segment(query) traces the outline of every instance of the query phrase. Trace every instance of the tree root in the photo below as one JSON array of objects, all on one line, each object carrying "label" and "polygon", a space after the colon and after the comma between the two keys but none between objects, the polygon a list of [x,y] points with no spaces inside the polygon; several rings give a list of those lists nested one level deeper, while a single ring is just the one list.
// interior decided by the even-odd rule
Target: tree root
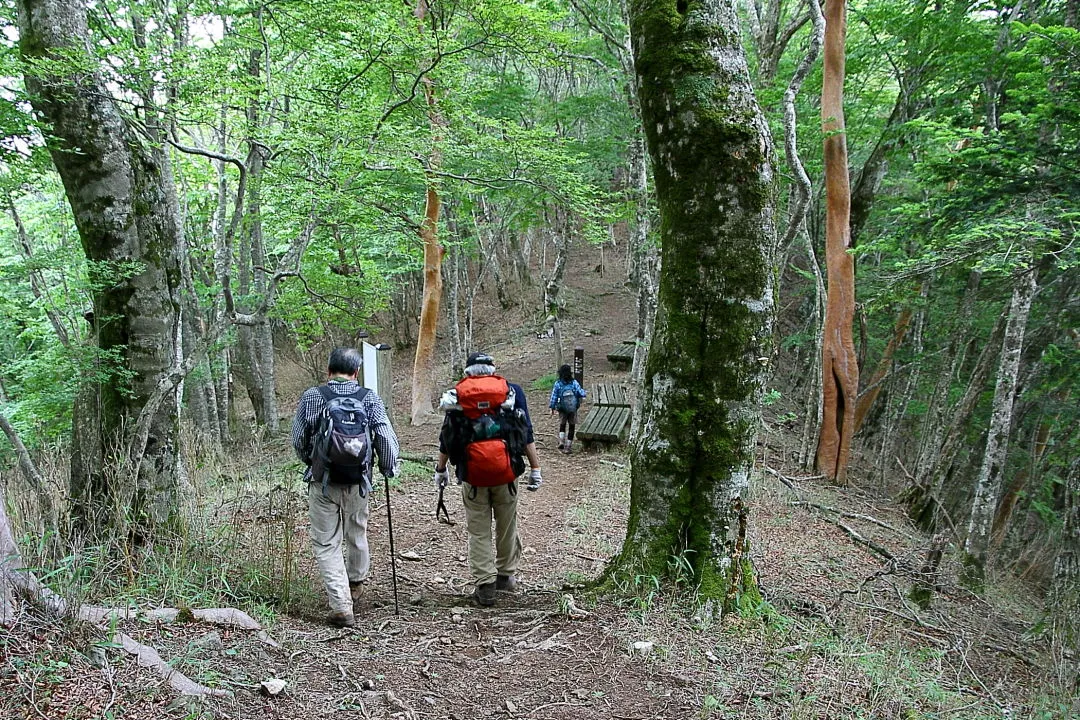
[{"label": "tree root", "polygon": [[117,633],[113,641],[122,646],[125,651],[135,656],[139,665],[151,669],[164,678],[172,688],[182,695],[192,696],[231,697],[233,693],[228,690],[212,689],[192,680],[182,673],[169,666],[155,649],[139,642],[124,633]]},{"label": "tree root", "polygon": [[[72,606],[66,599],[45,586],[33,575],[10,571],[0,572],[0,588],[10,586],[57,615],[68,615],[102,629],[113,621],[143,618],[165,623],[186,619],[185,614],[198,621],[256,632],[261,640],[275,647],[279,646],[250,615],[236,608],[215,608],[188,610],[173,608],[161,608],[143,611],[138,609],[85,605]],[[173,689],[181,695],[201,697],[232,697],[232,691],[211,688],[196,682],[169,665],[153,647],[144,644],[121,632],[116,632],[112,638],[113,642],[135,657],[139,665],[152,670],[166,680]],[[14,616],[0,604],[0,620]]]}]

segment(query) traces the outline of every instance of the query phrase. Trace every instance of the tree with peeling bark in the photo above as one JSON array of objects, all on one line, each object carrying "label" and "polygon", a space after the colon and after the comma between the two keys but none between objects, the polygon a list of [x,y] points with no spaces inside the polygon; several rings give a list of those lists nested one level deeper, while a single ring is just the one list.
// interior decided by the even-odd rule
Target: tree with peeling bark
[{"label": "tree with peeling bark", "polygon": [[818,471],[840,485],[847,484],[847,469],[854,430],[859,371],[852,332],[855,303],[854,259],[851,254],[850,213],[851,198],[843,107],[845,67],[846,0],[826,0],[824,7],[826,26],[824,40],[824,62],[821,110],[823,124],[826,207],[826,259],[827,291],[822,341],[822,388],[823,402],[820,434],[816,458]]},{"label": "tree with peeling bark", "polygon": [[772,254],[776,242],[773,149],[768,129],[756,100],[740,41],[735,0],[637,0],[630,5],[630,21],[642,116],[655,175],[662,254],[658,312],[642,390],[641,428],[631,452],[631,510],[623,549],[608,570],[610,580],[645,575],[693,582],[708,613],[751,605],[759,598],[747,551],[747,507],[742,498],[749,481],[764,383],[771,353],[771,331],[774,312]]},{"label": "tree with peeling bark", "polygon": [[[165,398],[150,419],[146,447],[134,448],[132,432],[159,378],[173,363],[177,348],[180,269],[178,253],[180,228],[177,200],[167,156],[121,115],[100,73],[73,67],[72,60],[97,65],[90,48],[86,6],[64,0],[19,0],[18,7],[20,52],[27,63],[25,82],[35,110],[51,128],[50,151],[66,190],[94,282],[92,336],[99,350],[120,363],[111,377],[91,383],[77,400],[70,488],[78,526],[90,534],[117,523],[131,522],[131,533],[138,537],[174,522],[178,479],[177,418],[175,397]],[[124,465],[136,456],[142,459],[134,468]]]},{"label": "tree with peeling bark", "polygon": [[[442,263],[445,251],[439,240],[439,226],[441,199],[437,174],[442,161],[441,144],[445,130],[445,121],[439,109],[435,83],[429,72],[420,78],[427,109],[427,114],[432,133],[430,150],[426,163],[426,181],[424,215],[419,232],[423,247],[423,289],[413,368],[411,402],[411,423],[418,426],[433,417],[433,401],[436,395],[435,354],[437,343],[436,333],[443,290]],[[426,33],[425,25],[430,12],[428,0],[417,0],[414,12],[421,34]]]}]

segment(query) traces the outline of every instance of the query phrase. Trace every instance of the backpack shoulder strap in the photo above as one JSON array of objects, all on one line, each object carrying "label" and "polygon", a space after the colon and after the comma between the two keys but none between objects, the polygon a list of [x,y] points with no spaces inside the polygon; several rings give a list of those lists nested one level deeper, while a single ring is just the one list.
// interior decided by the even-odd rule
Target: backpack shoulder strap
[{"label": "backpack shoulder strap", "polygon": [[361,401],[371,390],[361,386],[358,390],[350,394],[338,394],[331,389],[327,383],[316,388],[327,403],[336,398],[353,398]]}]

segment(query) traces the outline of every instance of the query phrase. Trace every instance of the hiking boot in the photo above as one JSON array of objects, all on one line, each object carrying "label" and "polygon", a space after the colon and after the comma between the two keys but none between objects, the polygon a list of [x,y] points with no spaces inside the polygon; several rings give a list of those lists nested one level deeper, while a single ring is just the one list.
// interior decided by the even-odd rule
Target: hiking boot
[{"label": "hiking boot", "polygon": [[355,603],[361,599],[365,585],[364,581],[356,582],[349,582],[351,600]]},{"label": "hiking boot", "polygon": [[568,455],[571,455],[573,451],[572,450],[572,443],[568,442],[563,448],[563,452]]},{"label": "hiking boot", "polygon": [[473,597],[479,606],[489,607],[495,605],[496,599],[496,582],[476,586]]},{"label": "hiking boot", "polygon": [[519,583],[517,579],[514,575],[498,575],[495,584],[495,590],[503,592],[516,592],[519,588]]},{"label": "hiking boot", "polygon": [[352,627],[355,625],[355,618],[353,612],[338,611],[327,614],[327,623],[332,626],[341,628]]}]

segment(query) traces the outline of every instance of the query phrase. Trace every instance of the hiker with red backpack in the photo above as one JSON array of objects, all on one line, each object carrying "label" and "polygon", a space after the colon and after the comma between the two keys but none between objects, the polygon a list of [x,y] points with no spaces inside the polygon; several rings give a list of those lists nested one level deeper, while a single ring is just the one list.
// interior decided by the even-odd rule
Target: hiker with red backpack
[{"label": "hiker with red backpack", "polygon": [[552,413],[558,411],[560,418],[558,449],[568,455],[572,453],[572,446],[575,434],[577,419],[577,412],[581,402],[586,396],[586,392],[574,377],[571,366],[565,363],[558,369],[558,378],[553,387],[549,401],[549,407]]},{"label": "hiker with red backpack", "polygon": [[[306,465],[304,479],[308,484],[309,530],[316,560],[329,597],[330,613],[326,620],[337,628],[355,625],[354,605],[369,574],[370,556],[367,537],[368,493],[371,488],[373,451],[377,454],[380,473],[386,478],[393,477],[400,445],[382,401],[377,394],[359,384],[357,377],[362,361],[362,354],[354,348],[336,348],[329,356],[326,385],[309,388],[301,397],[292,425],[292,444],[298,456]],[[341,554],[344,542],[347,560]]]},{"label": "hiker with red backpack", "polygon": [[517,532],[518,477],[526,471],[523,456],[527,456],[530,465],[528,491],[536,491],[543,482],[524,390],[496,374],[494,358],[482,353],[472,353],[467,359],[464,378],[451,390],[444,394],[440,406],[446,413],[440,433],[440,448],[433,478],[439,492],[449,484],[448,461],[454,464],[457,481],[461,485],[468,532],[468,553],[471,573],[475,584],[474,599],[481,606],[494,606],[497,591],[514,592],[518,586],[516,574],[522,553],[522,545]]}]

